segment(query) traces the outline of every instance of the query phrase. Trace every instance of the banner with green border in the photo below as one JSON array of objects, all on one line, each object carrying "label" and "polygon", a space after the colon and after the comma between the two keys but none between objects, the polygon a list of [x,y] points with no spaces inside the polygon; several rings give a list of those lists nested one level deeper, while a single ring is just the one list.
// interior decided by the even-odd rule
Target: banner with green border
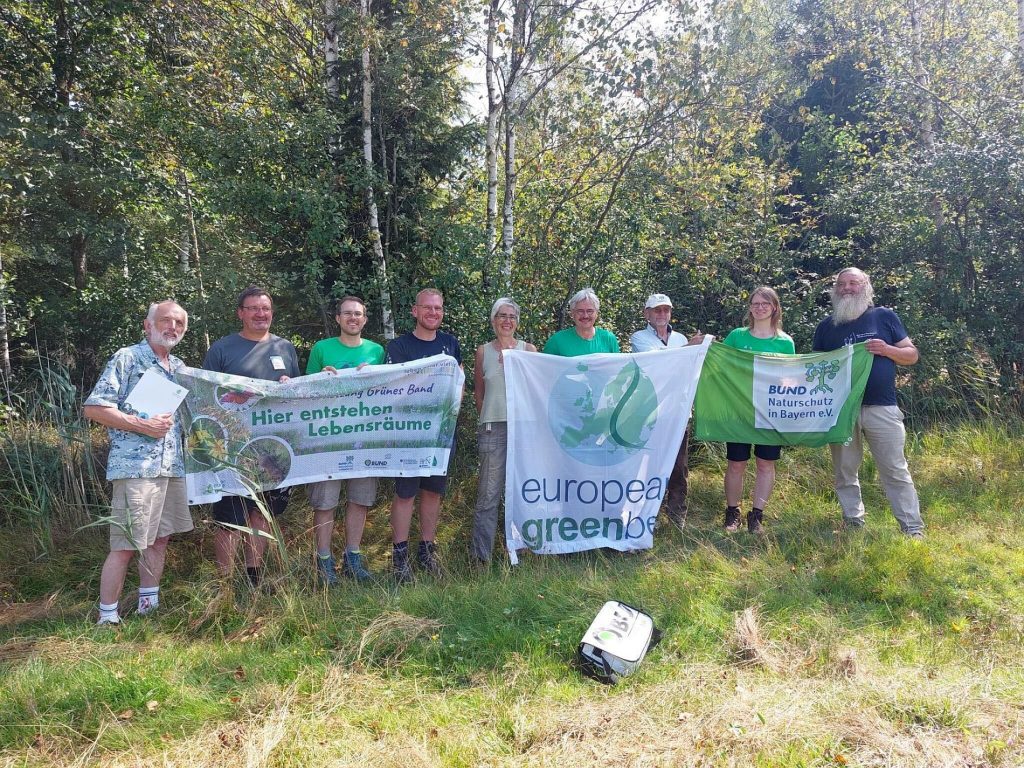
[{"label": "banner with green border", "polygon": [[185,367],[175,374],[176,381],[189,390],[183,409],[186,415],[186,472],[189,504],[210,503],[226,495],[249,495],[254,489],[265,490],[331,479],[376,476],[426,476],[446,473],[459,411],[465,374],[453,357],[438,355],[422,360],[299,377],[282,383],[240,377]]},{"label": "banner with green border", "polygon": [[858,415],[873,358],[862,343],[829,352],[800,355],[768,355],[739,350],[721,343],[714,343],[708,352],[695,398],[694,415],[695,435],[699,440],[787,446],[819,446],[849,441]]}]

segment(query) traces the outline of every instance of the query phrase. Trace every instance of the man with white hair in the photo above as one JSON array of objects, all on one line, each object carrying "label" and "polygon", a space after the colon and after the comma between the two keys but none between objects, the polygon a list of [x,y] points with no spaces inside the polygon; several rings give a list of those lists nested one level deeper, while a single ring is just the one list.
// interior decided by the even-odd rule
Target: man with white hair
[{"label": "man with white hair", "polygon": [[[672,302],[666,294],[656,293],[648,297],[643,312],[648,326],[630,335],[631,352],[661,351],[702,343],[705,335],[698,332],[688,340],[685,336],[671,327]],[[671,522],[680,527],[684,527],[687,513],[688,471],[688,446],[690,431],[688,427],[684,434],[668,484],[667,492],[666,512]]]},{"label": "man with white hair", "polygon": [[834,482],[846,527],[857,528],[864,526],[864,508],[859,480],[859,470],[863,454],[863,440],[867,440],[892,511],[904,534],[916,538],[923,538],[923,524],[918,496],[905,457],[905,432],[902,413],[896,403],[896,365],[912,365],[918,361],[919,354],[897,314],[889,308],[873,306],[873,289],[868,275],[856,268],[846,268],[837,273],[832,291],[833,314],[818,325],[813,342],[814,351],[831,351],[846,345],[862,342],[874,356],[860,412],[851,440],[846,444],[832,444]]},{"label": "man with white hair", "polygon": [[119,349],[111,358],[83,407],[84,416],[109,428],[110,446],[106,477],[112,484],[111,502],[110,551],[101,570],[99,624],[120,624],[118,605],[129,564],[138,551],[140,584],[137,612],[142,616],[158,608],[159,585],[170,535],[193,530],[185,485],[181,421],[172,413],[149,414],[136,412],[126,400],[145,373],[151,370],[173,382],[173,372],[185,364],[169,352],[181,340],[188,327],[187,312],[172,299],[151,304],[143,324],[145,339],[137,344]]},{"label": "man with white hair", "polygon": [[608,330],[596,327],[600,302],[592,288],[584,288],[576,293],[568,303],[574,326],[555,333],[548,340],[543,350],[546,354],[568,357],[573,357],[596,353],[620,353],[619,340]]}]

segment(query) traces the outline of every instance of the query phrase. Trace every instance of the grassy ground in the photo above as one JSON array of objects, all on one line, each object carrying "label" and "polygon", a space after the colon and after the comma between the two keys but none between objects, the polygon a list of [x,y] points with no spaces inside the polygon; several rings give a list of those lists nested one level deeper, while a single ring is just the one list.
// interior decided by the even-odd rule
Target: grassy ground
[{"label": "grassy ground", "polygon": [[[463,558],[474,490],[472,478],[457,485],[444,509],[442,545],[452,576],[444,585],[344,587],[325,595],[310,582],[306,509],[293,509],[285,531],[293,564],[278,575],[278,592],[218,599],[208,556],[212,539],[208,525],[173,543],[158,617],[128,619],[120,631],[93,626],[99,565],[105,553],[103,531],[79,532],[44,560],[34,560],[32,537],[16,527],[0,531],[0,765],[345,766],[663,765],[668,766],[1024,766],[1024,527],[1024,439],[1018,429],[992,425],[928,432],[913,445],[912,466],[922,497],[929,538],[920,543],[900,537],[870,470],[864,475],[869,526],[862,532],[840,533],[825,451],[787,451],[764,538],[720,531],[722,459],[709,453],[698,457],[692,476],[690,520],[685,531],[661,530],[654,551],[628,556],[529,557],[518,567],[473,574]],[[582,678],[572,665],[576,644],[604,599],[619,598],[649,609],[666,635],[635,675],[612,689]],[[367,550],[375,570],[388,565],[386,508],[374,511]]]}]

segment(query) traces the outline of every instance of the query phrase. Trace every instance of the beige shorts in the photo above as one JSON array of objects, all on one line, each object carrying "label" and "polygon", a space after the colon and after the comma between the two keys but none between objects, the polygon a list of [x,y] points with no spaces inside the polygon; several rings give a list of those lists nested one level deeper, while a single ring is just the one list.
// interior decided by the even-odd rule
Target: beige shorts
[{"label": "beige shorts", "polygon": [[[310,485],[308,491],[308,496],[311,507],[315,510],[335,509],[339,503],[342,479],[318,482]],[[379,480],[375,477],[352,478],[347,481],[347,501],[371,508],[376,502]]]},{"label": "beige shorts", "polygon": [[126,550],[142,550],[152,545],[156,539],[192,530],[194,526],[187,504],[186,482],[184,478],[159,477],[157,478],[123,479],[113,480],[110,537],[110,547],[111,551]]}]

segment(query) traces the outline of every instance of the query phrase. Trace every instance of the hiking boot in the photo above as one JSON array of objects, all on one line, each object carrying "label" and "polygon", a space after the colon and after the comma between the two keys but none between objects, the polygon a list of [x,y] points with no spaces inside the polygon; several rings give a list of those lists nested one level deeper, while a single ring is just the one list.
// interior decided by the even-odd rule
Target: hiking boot
[{"label": "hiking boot", "polygon": [[739,530],[741,513],[738,507],[727,507],[725,515],[725,530],[728,532],[734,532]]},{"label": "hiking boot", "polygon": [[764,533],[763,518],[763,511],[758,509],[752,509],[747,516],[747,522],[748,532],[754,534]]},{"label": "hiking boot", "polygon": [[336,569],[336,564],[333,555],[323,558],[318,555],[316,557],[316,569],[318,581],[321,585],[328,587],[337,586],[340,582]]},{"label": "hiking boot", "polygon": [[398,584],[406,584],[411,583],[414,579],[414,574],[406,550],[401,552],[393,551],[392,576]]},{"label": "hiking boot", "polygon": [[344,553],[341,574],[359,583],[368,583],[373,581],[373,574],[367,569],[363,555],[359,552],[351,552],[347,551]]},{"label": "hiking boot", "polygon": [[417,562],[420,569],[435,579],[439,579],[443,578],[443,570],[437,552],[437,545],[433,542],[425,542],[421,541],[419,547],[417,555]]}]

